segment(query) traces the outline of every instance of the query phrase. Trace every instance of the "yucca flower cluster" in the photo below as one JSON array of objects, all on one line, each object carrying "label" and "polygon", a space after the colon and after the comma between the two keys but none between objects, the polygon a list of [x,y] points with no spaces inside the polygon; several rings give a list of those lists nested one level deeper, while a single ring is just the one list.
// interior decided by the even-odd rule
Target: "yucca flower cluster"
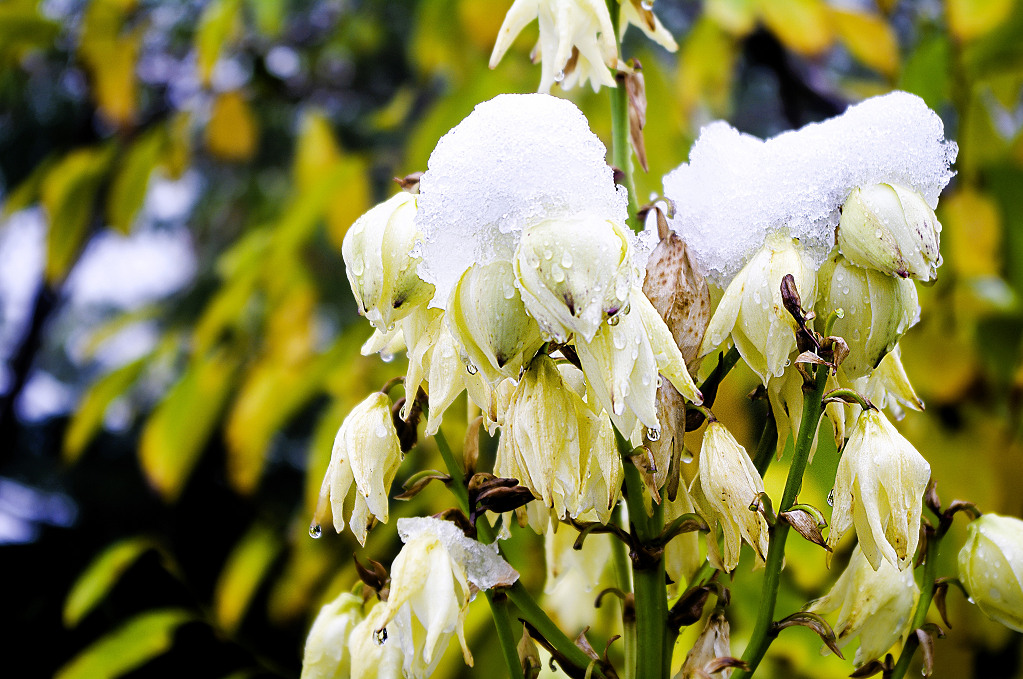
[{"label": "yucca flower cluster", "polygon": [[[859,636],[856,666],[879,663],[890,648],[922,629],[913,566],[944,535],[954,510],[943,512],[928,489],[930,466],[884,414],[923,408],[900,362],[898,340],[920,317],[916,285],[937,276],[941,225],[933,212],[957,154],[938,117],[913,95],[895,93],[853,106],[844,115],[763,142],[717,122],[705,128],[686,162],[664,178],[664,202],[648,211],[645,228],[629,222],[627,189],[615,182],[605,148],[574,104],[545,94],[502,95],[482,104],[439,141],[419,181],[360,217],[345,236],[342,253],[358,308],[374,329],[362,353],[408,353],[402,405],[387,390],[373,393],[347,416],[338,433],[314,518],[314,534],[330,520],[338,533],[347,525],[362,545],[375,523],[388,523],[388,494],[402,459],[412,451],[419,414],[426,411],[425,436],[435,436],[450,405],[463,396],[498,443],[493,469],[462,471],[446,459],[462,518],[399,520],[404,548],[371,587],[379,601],[366,613],[361,598],[345,594],[323,609],[308,638],[304,677],[430,676],[452,635],[458,638],[466,664],[474,664],[461,627],[468,605],[479,591],[524,595],[493,534],[517,523],[545,536],[549,595],[571,600],[571,586],[591,588],[612,551],[592,546],[591,532],[608,532],[628,548],[635,591],[621,594],[631,605],[659,607],[663,629],[642,627],[657,616],[622,617],[626,651],[660,634],[655,650],[669,659],[679,626],[698,622],[709,591],[719,602],[678,676],[753,671],[780,625],[807,624],[834,650]],[[623,1],[615,22],[600,2],[517,0],[501,28],[492,66],[531,18],[539,18],[542,92],[555,82],[611,85],[622,64],[615,29],[634,22],[668,48],[675,44],[646,5]],[[789,481],[780,500],[767,494],[762,475],[772,456],[753,458],[712,412],[695,380],[703,357],[705,378],[715,386],[731,349],[763,383],[779,436],[770,451],[791,452]],[[1023,541],[1013,520],[987,515],[974,524],[960,560],[963,583],[991,616],[1017,628]],[[771,620],[790,527],[831,553],[847,549],[843,537],[854,531],[858,544],[832,591],[778,624]],[[739,568],[744,541],[765,573],[765,608],[742,660],[730,656],[725,586],[715,576]],[[803,473],[825,415],[840,453],[828,537],[822,512],[796,502]],[[575,672],[613,673],[606,660],[558,645],[556,627],[519,597],[528,633],[516,651],[524,669],[533,666],[532,636]],[[705,421],[698,460],[693,461],[685,434]],[[936,529],[922,519],[925,503],[941,518]],[[566,554],[567,544],[590,555],[583,565]],[[667,664],[639,655],[638,666],[667,668]],[[838,611],[835,629],[820,616]],[[667,577],[677,598],[669,611]],[[1002,558],[992,572],[977,564]]]}]

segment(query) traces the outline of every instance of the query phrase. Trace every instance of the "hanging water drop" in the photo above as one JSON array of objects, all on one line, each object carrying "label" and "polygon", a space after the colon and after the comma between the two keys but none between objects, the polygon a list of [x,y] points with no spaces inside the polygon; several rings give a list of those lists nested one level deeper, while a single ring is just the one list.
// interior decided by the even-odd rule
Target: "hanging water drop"
[{"label": "hanging water drop", "polygon": [[311,538],[315,539],[319,539],[322,535],[322,530],[321,526],[317,523],[312,523],[309,528],[309,534]]},{"label": "hanging water drop", "polygon": [[382,645],[387,641],[388,636],[386,628],[382,628],[374,631],[374,640],[377,645]]},{"label": "hanging water drop", "polygon": [[565,78],[565,74],[564,70],[560,70],[555,73],[554,78],[555,82],[561,83],[564,79]]},{"label": "hanging water drop", "polygon": [[620,318],[618,312],[608,318],[608,325],[612,326],[616,326],[620,323]]},{"label": "hanging water drop", "polygon": [[646,436],[649,441],[654,442],[658,441],[661,433],[660,429],[656,428],[648,428],[646,432]]},{"label": "hanging water drop", "polygon": [[834,488],[832,488],[827,497],[827,504],[831,507],[835,506],[834,505],[834,498],[835,492]]},{"label": "hanging water drop", "polygon": [[692,463],[694,459],[694,455],[692,451],[688,448],[684,447],[680,456],[681,462],[687,464]]},{"label": "hanging water drop", "polygon": [[478,370],[478,369],[474,364],[470,363],[466,365],[466,369],[468,373],[468,374],[473,375],[477,374]]},{"label": "hanging water drop", "polygon": [[381,352],[380,355],[381,360],[385,363],[391,363],[394,359],[394,354],[389,352]]}]

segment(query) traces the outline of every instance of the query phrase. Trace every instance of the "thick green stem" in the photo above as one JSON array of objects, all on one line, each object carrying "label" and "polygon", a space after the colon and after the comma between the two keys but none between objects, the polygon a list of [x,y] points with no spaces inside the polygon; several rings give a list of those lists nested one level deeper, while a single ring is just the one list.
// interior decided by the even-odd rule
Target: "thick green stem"
[{"label": "thick green stem", "polygon": [[[628,93],[624,81],[624,74],[618,74],[616,78],[617,87],[609,89],[611,103],[612,125],[612,165],[621,171],[623,175],[622,183],[628,191],[629,203],[629,224],[634,231],[641,232],[644,226],[636,219],[638,206],[633,174],[632,151],[629,137],[630,133]],[[619,33],[620,9],[619,0],[606,0],[616,38],[616,42],[619,59],[624,60],[621,54],[621,44],[617,37]]]},{"label": "thick green stem", "polygon": [[[773,629],[774,615],[789,526],[785,521],[779,521],[772,528],[758,615],[753,632],[742,658],[751,669],[734,673],[732,679],[745,679],[753,675],[774,638]],[[822,397],[827,382],[828,370],[818,366],[812,390],[804,393],[802,418],[784,491],[782,501],[778,507],[778,513],[786,511],[792,507],[800,490],[810,451],[822,411]]]},{"label": "thick green stem", "polygon": [[[579,668],[586,668],[592,659],[556,626],[536,603],[520,581],[516,581],[512,586],[504,590],[505,596],[517,607],[523,618],[572,663]],[[493,596],[489,590],[487,594],[501,647],[508,666],[509,676],[518,679],[523,676],[510,616],[503,597]],[[449,485],[464,513],[469,514],[468,493],[462,468],[456,459],[442,432],[438,431],[434,438],[452,480]],[[485,517],[476,524],[478,537],[485,543],[493,543],[495,538],[493,529]],[[602,676],[599,671],[595,671],[594,676]]]},{"label": "thick green stem", "polygon": [[[927,615],[934,595],[937,563],[941,540],[940,536],[930,535],[928,541],[926,557],[923,571],[920,597],[910,630],[915,630],[922,627],[926,622]],[[890,679],[902,679],[907,672],[919,643],[917,636],[911,631]]]}]

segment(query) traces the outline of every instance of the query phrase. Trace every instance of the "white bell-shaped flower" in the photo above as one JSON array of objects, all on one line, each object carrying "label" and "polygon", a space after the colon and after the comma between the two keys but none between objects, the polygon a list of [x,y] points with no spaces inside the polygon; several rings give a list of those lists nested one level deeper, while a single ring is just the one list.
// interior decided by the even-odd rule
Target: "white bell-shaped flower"
[{"label": "white bell-shaped flower", "polygon": [[359,218],[346,232],[342,245],[342,255],[346,265],[346,272],[361,313],[379,330],[385,331],[415,308],[429,301],[434,294],[434,285],[422,281],[417,272],[418,258],[410,255],[418,235],[414,222],[416,211],[416,195],[402,192],[373,208]]},{"label": "white bell-shaped flower", "polygon": [[883,559],[900,569],[907,569],[911,564],[918,544],[922,509],[922,498],[930,477],[930,465],[878,409],[862,411],[857,419],[839,462],[835,484],[831,531],[828,540],[828,546],[834,548],[848,529],[854,526],[863,555],[874,569],[878,569]]},{"label": "white bell-shaped flower", "polygon": [[939,249],[939,236],[941,228],[932,208],[916,190],[897,184],[878,184],[854,189],[843,206],[837,234],[837,243],[843,255],[855,265],[872,268],[892,276],[908,277],[926,281],[934,279],[941,260]]},{"label": "white bell-shaped flower", "polygon": [[305,642],[301,679],[349,679],[351,675],[351,655],[348,644],[349,636],[354,628],[363,618],[362,607],[363,599],[345,591],[333,601],[324,605],[315,619]]},{"label": "white bell-shaped flower", "polygon": [[1023,519],[987,513],[969,524],[967,538],[958,556],[959,577],[974,601],[985,615],[1018,632],[1023,632]]},{"label": "white bell-shaped flower", "polygon": [[859,545],[854,550],[848,565],[830,591],[823,597],[812,602],[808,607],[809,611],[826,614],[838,611],[838,618],[834,627],[839,647],[845,646],[854,637],[859,637],[860,643],[854,658],[854,665],[859,666],[874,659],[883,658],[890,648],[907,634],[920,594],[912,569],[901,570],[890,563],[881,562],[878,567],[870,565]]},{"label": "white bell-shaped flower", "polygon": [[335,438],[330,462],[321,487],[313,523],[318,526],[332,514],[334,528],[339,534],[345,526],[344,510],[353,482],[355,487],[354,502],[348,522],[350,529],[362,545],[375,519],[385,523],[388,519],[388,492],[402,460],[402,454],[391,411],[391,401],[385,393],[374,392],[351,411],[342,424]]},{"label": "white bell-shaped flower", "polygon": [[812,309],[816,298],[816,271],[811,259],[803,253],[793,239],[778,233],[771,233],[763,247],[730,282],[710,321],[700,353],[705,356],[722,344],[730,337],[743,359],[766,385],[770,377],[780,377],[796,348],[796,322],[784,307],[781,291],[782,280],[788,274],[792,275],[804,309]]}]

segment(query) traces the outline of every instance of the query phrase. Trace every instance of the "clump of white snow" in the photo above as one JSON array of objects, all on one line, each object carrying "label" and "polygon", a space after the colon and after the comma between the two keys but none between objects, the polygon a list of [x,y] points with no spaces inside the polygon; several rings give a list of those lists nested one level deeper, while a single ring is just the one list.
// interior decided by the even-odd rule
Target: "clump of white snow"
[{"label": "clump of white snow", "polygon": [[676,206],[671,226],[686,242],[705,276],[723,287],[763,244],[769,232],[787,230],[791,236],[798,239],[817,263],[823,262],[834,244],[840,208],[853,188],[880,183],[897,183],[917,189],[933,209],[939,194],[954,174],[949,168],[959,152],[956,143],[945,140],[942,121],[919,97],[903,92],[895,92],[856,104],[840,116],[765,140],[741,133],[722,121],[704,127],[690,154],[690,160],[664,177],[664,193]]},{"label": "clump of white snow", "polygon": [[606,150],[579,109],[571,102],[544,94],[505,94],[477,105],[473,112],[441,139],[428,160],[428,168],[421,179],[416,224],[423,238],[417,252],[423,259],[418,272],[438,289],[430,306],[445,307],[454,284],[472,264],[512,258],[521,230],[546,219],[587,214],[624,224],[627,216],[626,190],[615,185],[611,168],[605,163]]},{"label": "clump of white snow", "polygon": [[496,544],[486,545],[465,536],[463,532],[452,523],[431,517],[400,518],[397,523],[397,530],[404,544],[424,533],[437,538],[443,545],[453,560],[465,568],[468,580],[481,591],[500,586],[511,586],[520,576],[498,553]]}]

